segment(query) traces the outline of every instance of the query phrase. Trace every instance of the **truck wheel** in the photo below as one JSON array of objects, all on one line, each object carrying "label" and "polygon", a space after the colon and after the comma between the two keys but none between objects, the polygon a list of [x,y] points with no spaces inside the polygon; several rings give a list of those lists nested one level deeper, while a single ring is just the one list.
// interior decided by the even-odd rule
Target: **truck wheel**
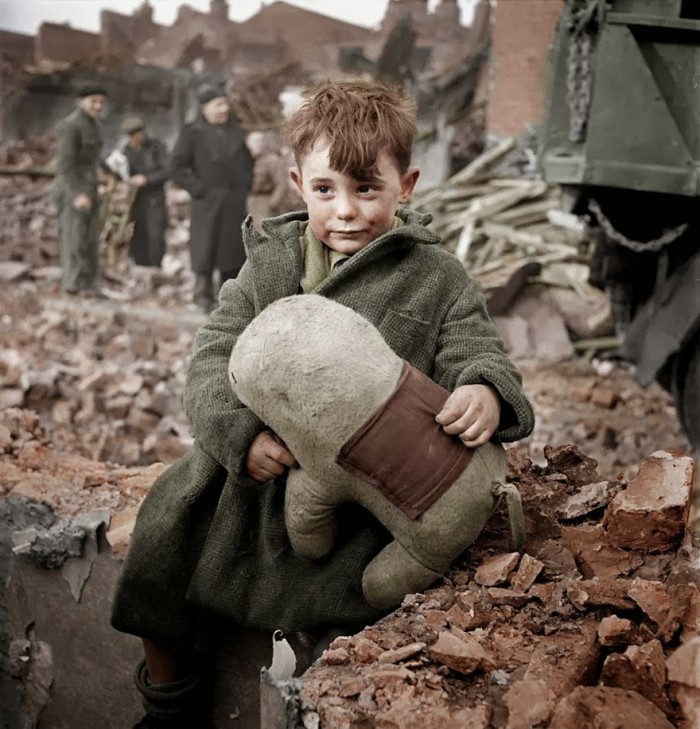
[{"label": "truck wheel", "polygon": [[687,365],[684,372],[679,373],[678,409],[682,425],[689,440],[695,449],[700,449],[700,336],[696,336],[687,349],[687,357],[683,358]]}]

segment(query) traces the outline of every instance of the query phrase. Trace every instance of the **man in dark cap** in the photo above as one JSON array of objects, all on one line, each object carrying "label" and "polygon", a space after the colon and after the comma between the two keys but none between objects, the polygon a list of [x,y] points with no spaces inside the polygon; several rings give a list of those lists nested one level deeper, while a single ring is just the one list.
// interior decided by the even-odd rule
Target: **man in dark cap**
[{"label": "man in dark cap", "polygon": [[56,177],[53,189],[53,197],[57,209],[61,248],[62,288],[67,294],[84,295],[100,295],[98,287],[99,201],[97,190],[97,171],[102,143],[97,121],[103,110],[106,102],[106,90],[98,85],[88,85],[79,89],[76,109],[59,123]]},{"label": "man in dark cap", "polygon": [[196,276],[194,296],[195,303],[207,312],[211,309],[215,300],[212,276],[215,269],[219,271],[220,283],[237,275],[245,260],[245,254],[242,242],[241,225],[246,213],[246,199],[252,175],[252,159],[245,143],[244,133],[231,114],[230,103],[222,88],[204,85],[198,93],[200,112],[196,120],[183,129],[173,151],[171,178],[191,194],[190,252],[192,268]]},{"label": "man in dark cap", "polygon": [[127,138],[123,151],[129,164],[130,184],[137,188],[131,209],[131,219],[134,225],[130,246],[130,256],[137,265],[159,267],[166,249],[165,235],[167,224],[164,184],[168,176],[166,149],[162,142],[145,135],[145,122],[138,116],[128,116],[123,120],[120,128]]}]

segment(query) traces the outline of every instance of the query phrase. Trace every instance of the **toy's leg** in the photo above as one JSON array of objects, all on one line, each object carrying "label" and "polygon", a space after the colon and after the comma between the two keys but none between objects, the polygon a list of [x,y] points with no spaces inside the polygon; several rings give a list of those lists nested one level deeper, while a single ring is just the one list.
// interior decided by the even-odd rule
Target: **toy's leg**
[{"label": "toy's leg", "polygon": [[292,469],[287,477],[285,500],[285,519],[288,535],[294,551],[301,556],[311,559],[319,559],[330,552],[334,544],[336,533],[335,505],[323,500],[323,486],[310,477],[304,469]]},{"label": "toy's leg", "polygon": [[440,573],[426,567],[419,562],[396,541],[389,543],[369,564],[363,574],[362,586],[365,599],[374,607],[380,609],[392,609],[399,605],[406,594],[423,591],[442,575]]}]

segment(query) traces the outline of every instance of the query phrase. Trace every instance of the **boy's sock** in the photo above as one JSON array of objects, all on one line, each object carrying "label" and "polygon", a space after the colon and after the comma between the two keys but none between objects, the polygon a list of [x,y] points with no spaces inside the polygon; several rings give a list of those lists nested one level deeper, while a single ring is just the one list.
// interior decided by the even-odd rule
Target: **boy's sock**
[{"label": "boy's sock", "polygon": [[194,673],[177,681],[164,684],[153,684],[149,681],[145,660],[138,664],[134,678],[136,686],[142,697],[146,714],[136,727],[140,729],[215,729],[211,717],[212,703],[211,688],[203,673]]}]

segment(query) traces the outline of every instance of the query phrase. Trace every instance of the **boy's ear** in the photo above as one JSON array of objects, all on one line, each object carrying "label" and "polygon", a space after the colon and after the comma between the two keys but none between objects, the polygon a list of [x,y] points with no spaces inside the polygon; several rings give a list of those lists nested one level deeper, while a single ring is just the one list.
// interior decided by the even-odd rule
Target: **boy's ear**
[{"label": "boy's ear", "polygon": [[302,177],[298,167],[291,167],[289,170],[290,177],[293,182],[299,191],[303,199],[305,200],[304,194]]},{"label": "boy's ear", "polygon": [[410,202],[414,190],[420,175],[420,169],[417,167],[410,167],[401,179],[401,185],[399,201],[402,205]]}]

